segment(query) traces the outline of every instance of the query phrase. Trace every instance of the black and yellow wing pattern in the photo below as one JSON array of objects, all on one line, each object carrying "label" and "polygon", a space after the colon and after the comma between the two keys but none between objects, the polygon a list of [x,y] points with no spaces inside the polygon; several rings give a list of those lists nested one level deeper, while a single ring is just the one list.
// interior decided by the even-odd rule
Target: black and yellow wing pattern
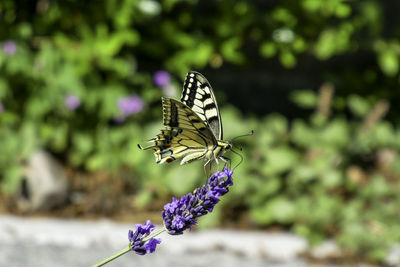
[{"label": "black and yellow wing pattern", "polygon": [[206,165],[214,160],[223,159],[222,154],[232,146],[228,142],[222,141],[222,125],[218,107],[211,87],[207,80],[199,73],[191,71],[187,74],[181,99],[181,102],[170,98],[162,98],[163,112],[163,120],[164,128],[155,138],[148,140],[154,144],[145,148],[138,145],[141,150],[153,150],[157,163],[171,162],[182,157],[181,164],[185,164],[197,160],[202,159],[206,160]]},{"label": "black and yellow wing pattern", "polygon": [[207,125],[214,135],[217,140],[223,140],[223,133],[222,122],[218,106],[212,88],[210,84],[204,76],[197,72],[192,71],[187,74],[184,84],[184,87],[181,98],[181,102],[185,104],[195,112]]}]

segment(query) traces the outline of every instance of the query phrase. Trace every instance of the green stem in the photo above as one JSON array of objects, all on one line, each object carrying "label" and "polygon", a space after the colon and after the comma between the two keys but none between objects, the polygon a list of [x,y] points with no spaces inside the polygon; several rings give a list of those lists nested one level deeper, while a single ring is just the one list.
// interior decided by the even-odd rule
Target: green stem
[{"label": "green stem", "polygon": [[105,259],[104,260],[93,265],[90,267],[97,267],[102,266],[109,262],[113,260],[130,251],[131,251],[131,248],[129,247],[125,249]]},{"label": "green stem", "polygon": [[145,242],[158,235],[167,230],[165,227],[161,227],[163,228],[157,229],[151,233],[150,234],[150,235],[142,239],[144,240],[141,241]]},{"label": "green stem", "polygon": [[[132,250],[129,244],[129,247],[107,258],[102,261],[95,264],[90,267],[97,267],[102,266],[115,259],[119,257]],[[154,231],[148,236],[142,239],[144,240],[141,241],[145,242],[158,235],[167,230],[165,229],[167,228],[163,227]]]}]

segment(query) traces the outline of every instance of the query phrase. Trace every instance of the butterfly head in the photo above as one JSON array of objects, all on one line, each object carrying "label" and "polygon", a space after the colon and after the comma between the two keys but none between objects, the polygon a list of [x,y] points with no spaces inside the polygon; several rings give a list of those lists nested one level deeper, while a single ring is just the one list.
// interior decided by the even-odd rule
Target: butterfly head
[{"label": "butterfly head", "polygon": [[232,147],[232,143],[229,141],[218,141],[218,145],[221,149],[222,151],[226,151],[231,149]]},{"label": "butterfly head", "polygon": [[224,148],[226,150],[230,150],[232,148],[232,144],[229,142],[228,141]]}]

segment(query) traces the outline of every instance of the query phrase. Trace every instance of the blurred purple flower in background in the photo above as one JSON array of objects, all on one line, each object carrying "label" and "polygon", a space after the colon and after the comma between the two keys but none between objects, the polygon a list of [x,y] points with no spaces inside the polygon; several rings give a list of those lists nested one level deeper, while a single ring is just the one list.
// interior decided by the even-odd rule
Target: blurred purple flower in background
[{"label": "blurred purple flower in background", "polygon": [[122,113],[123,117],[138,113],[142,110],[144,106],[144,102],[143,101],[139,96],[135,95],[131,95],[131,96],[123,98],[118,99],[117,103],[119,108]]},{"label": "blurred purple flower in background", "polygon": [[14,41],[8,40],[10,41],[5,41],[2,46],[4,53],[9,54],[7,55],[12,55],[16,53],[17,49],[17,46]]},{"label": "blurred purple flower in background", "polygon": [[171,78],[170,74],[167,71],[161,70],[157,71],[156,71],[153,76],[153,81],[156,86],[160,87],[164,87],[170,84]]},{"label": "blurred purple flower in background", "polygon": [[81,102],[79,98],[77,96],[73,95],[69,95],[65,97],[65,104],[69,110],[74,110],[78,108],[80,106]]},{"label": "blurred purple flower in background", "polygon": [[4,107],[2,103],[0,101],[0,114],[4,111]]}]

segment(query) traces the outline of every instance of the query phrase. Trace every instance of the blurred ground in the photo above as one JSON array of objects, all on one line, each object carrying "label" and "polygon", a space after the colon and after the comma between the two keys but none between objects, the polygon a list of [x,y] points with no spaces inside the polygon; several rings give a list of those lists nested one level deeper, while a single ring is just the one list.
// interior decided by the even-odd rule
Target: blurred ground
[{"label": "blurred ground", "polygon": [[[8,266],[12,267],[23,266],[39,267],[60,266],[89,266],[123,249],[127,244],[127,229],[132,229],[134,224],[125,224],[112,222],[108,220],[92,221],[63,220],[59,219],[17,217],[11,216],[0,216],[0,266]],[[308,248],[307,242],[302,238],[286,233],[276,233],[216,230],[188,232],[181,236],[160,235],[162,242],[153,255],[139,256],[133,253],[126,254],[106,266],[225,266],[233,267],[238,266],[294,267],[299,266],[337,266],[333,264],[310,263],[300,255]],[[350,266],[369,266],[361,264],[354,264]]]},{"label": "blurred ground", "polygon": [[14,214],[18,216],[24,216],[57,217],[66,219],[71,218],[77,218],[93,220],[106,217],[121,222],[140,221],[144,221],[148,219],[155,223],[161,223],[160,211],[167,200],[154,201],[151,205],[147,205],[139,208],[135,205],[135,195],[126,189],[130,187],[126,179],[118,179],[115,174],[111,174],[105,171],[99,171],[91,174],[85,173],[67,167],[62,170],[68,176],[69,188],[69,194],[67,203],[50,210],[22,211],[17,204],[17,200],[21,197],[19,193],[12,195],[6,195],[0,194],[0,214]]}]

